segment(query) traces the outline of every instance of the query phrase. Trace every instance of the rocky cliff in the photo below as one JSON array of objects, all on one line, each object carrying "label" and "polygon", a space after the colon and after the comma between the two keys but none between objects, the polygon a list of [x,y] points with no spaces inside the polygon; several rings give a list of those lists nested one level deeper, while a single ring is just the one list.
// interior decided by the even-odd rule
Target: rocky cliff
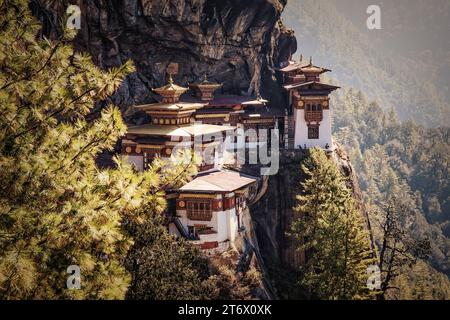
[{"label": "rocky cliff", "polygon": [[[281,150],[279,171],[275,176],[270,176],[267,190],[260,200],[252,205],[250,209],[252,226],[255,236],[253,241],[257,244],[259,253],[262,258],[260,265],[264,267],[264,271],[270,282],[266,287],[270,288],[273,296],[279,298],[289,298],[291,293],[289,291],[292,287],[292,282],[298,281],[296,275],[298,268],[304,261],[303,253],[296,250],[297,245],[293,239],[288,235],[292,221],[297,217],[293,210],[297,204],[296,195],[301,193],[301,183],[307,178],[301,169],[302,160],[307,156],[307,152],[300,150]],[[333,155],[334,159],[347,181],[347,186],[351,189],[360,207],[360,212],[371,237],[372,235],[371,228],[367,213],[362,202],[360,189],[356,175],[348,156],[342,147],[338,147]]]},{"label": "rocky cliff", "polygon": [[154,97],[149,89],[163,84],[167,81],[166,70],[170,63],[178,63],[178,72],[174,77],[178,83],[185,85],[206,74],[213,80],[224,83],[223,92],[237,94],[251,94],[258,91],[275,106],[282,106],[283,98],[275,77],[274,69],[281,61],[285,61],[296,49],[297,44],[293,32],[284,27],[280,21],[280,16],[287,0],[98,0],[58,1],[32,0],[31,5],[35,15],[39,17],[44,25],[43,32],[46,36],[55,37],[61,32],[61,22],[69,4],[77,4],[81,10],[81,28],[75,41],[76,48],[90,53],[98,65],[104,68],[118,66],[130,58],[135,64],[138,71],[128,77],[113,99],[115,103],[121,106],[126,116],[130,121],[130,106],[137,103],[146,103],[154,101]]}]

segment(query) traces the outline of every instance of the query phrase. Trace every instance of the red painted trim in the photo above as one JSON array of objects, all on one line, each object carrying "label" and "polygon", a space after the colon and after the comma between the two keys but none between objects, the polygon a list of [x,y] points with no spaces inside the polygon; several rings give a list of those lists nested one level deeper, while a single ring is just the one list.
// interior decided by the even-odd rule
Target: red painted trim
[{"label": "red painted trim", "polygon": [[235,206],[235,198],[233,197],[229,198],[225,198],[223,202],[224,202],[224,210],[228,210],[234,208]]},{"label": "red painted trim", "polygon": [[200,249],[204,250],[217,248],[218,246],[218,242],[216,241],[214,242],[206,242],[199,245]]}]

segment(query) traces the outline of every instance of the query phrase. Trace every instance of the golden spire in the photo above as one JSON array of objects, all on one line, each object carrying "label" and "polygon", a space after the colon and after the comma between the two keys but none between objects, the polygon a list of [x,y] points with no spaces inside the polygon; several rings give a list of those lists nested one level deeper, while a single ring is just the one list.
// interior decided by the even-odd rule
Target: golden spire
[{"label": "golden spire", "polygon": [[303,61],[303,54],[300,54],[300,65]]},{"label": "golden spire", "polygon": [[310,56],[310,63],[309,61],[310,65],[313,65],[312,58],[312,56]]},{"label": "golden spire", "polygon": [[189,84],[189,87],[195,91],[197,97],[205,101],[209,101],[214,99],[214,94],[213,96],[214,91],[223,86],[220,84],[208,81],[208,76],[206,72],[205,72],[202,78],[200,75],[198,82],[193,84]]},{"label": "golden spire", "polygon": [[162,87],[153,89],[153,91],[163,97],[163,102],[166,103],[174,103],[179,101],[179,97],[189,89],[179,86],[175,84],[171,73],[169,73],[169,75],[168,84]]},{"label": "golden spire", "polygon": [[171,72],[170,74],[169,72],[169,78],[168,83],[169,85],[173,85],[174,83],[172,76]]}]

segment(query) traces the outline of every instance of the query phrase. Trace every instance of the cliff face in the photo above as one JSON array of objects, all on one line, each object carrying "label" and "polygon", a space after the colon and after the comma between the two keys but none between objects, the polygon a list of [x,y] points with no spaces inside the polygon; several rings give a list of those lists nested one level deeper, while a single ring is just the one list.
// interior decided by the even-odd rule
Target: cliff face
[{"label": "cliff face", "polygon": [[[281,150],[280,161],[280,168],[278,174],[270,176],[267,190],[263,197],[250,208],[252,224],[258,246],[259,254],[263,257],[261,265],[265,266],[268,276],[271,281],[273,294],[279,298],[286,298],[288,294],[283,284],[293,284],[288,281],[297,281],[295,274],[305,258],[302,253],[296,250],[296,243],[288,234],[292,222],[296,217],[293,208],[297,205],[296,196],[301,190],[301,184],[307,178],[301,169],[301,162],[307,155],[302,150],[288,151]],[[343,148],[338,147],[333,157],[347,181],[347,185],[353,192],[355,198],[360,207],[361,214],[371,237],[371,229],[366,211],[362,203],[361,194],[357,178],[349,159]]]},{"label": "cliff face", "polygon": [[129,108],[132,104],[153,102],[154,97],[149,89],[163,84],[167,81],[166,72],[169,63],[178,63],[179,71],[174,77],[177,82],[185,85],[196,80],[206,73],[213,80],[224,83],[223,93],[250,94],[257,90],[275,106],[281,106],[283,100],[275,76],[274,68],[279,62],[284,61],[296,50],[296,41],[293,33],[285,28],[278,22],[285,3],[281,0],[138,0],[53,1],[32,0],[32,9],[44,24],[43,32],[48,36],[56,36],[60,30],[60,22],[69,4],[77,4],[81,9],[81,27],[75,42],[76,48],[90,53],[98,65],[104,68],[118,66],[129,58],[136,64],[137,72],[129,76],[115,96],[113,101],[121,106],[125,114],[129,116]]},{"label": "cliff face", "polygon": [[269,177],[268,189],[262,198],[252,206],[250,210],[257,239],[260,251],[267,265],[278,265],[295,268],[301,263],[302,257],[296,253],[293,241],[286,234],[294,217],[294,213],[292,208],[296,206],[296,201],[295,197],[299,192],[300,185],[306,178],[300,169],[301,162],[306,155],[300,151],[291,152],[283,151],[280,157],[280,168],[277,174]]}]

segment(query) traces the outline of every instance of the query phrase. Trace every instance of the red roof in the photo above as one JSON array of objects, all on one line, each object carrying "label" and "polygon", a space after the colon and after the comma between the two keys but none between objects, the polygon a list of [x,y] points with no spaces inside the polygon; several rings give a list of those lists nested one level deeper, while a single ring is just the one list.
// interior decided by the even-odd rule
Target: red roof
[{"label": "red roof", "polygon": [[325,68],[324,68],[311,64],[313,63],[303,64],[299,63],[301,62],[290,61],[288,65],[284,67],[279,69],[279,71],[284,72],[290,72],[298,70],[302,70],[301,71],[306,74],[309,73],[322,73],[329,72],[332,70]]},{"label": "red roof", "polygon": [[285,85],[284,87],[286,90],[290,90],[298,88],[300,88],[311,85],[316,85],[322,88],[333,90],[339,89],[340,87],[332,85],[319,82],[315,81],[311,81],[307,82],[294,84]]},{"label": "red roof", "polygon": [[230,107],[238,105],[263,105],[267,102],[264,100],[259,100],[249,96],[229,95],[215,95],[213,100],[209,101],[201,101],[200,99],[190,96],[183,96],[181,100],[188,102],[200,102],[206,105],[207,108],[209,106],[214,107]]},{"label": "red roof", "polygon": [[289,72],[293,71],[298,70],[302,67],[301,66],[300,64],[296,62],[290,61],[288,65],[285,67],[279,69],[279,71],[284,72]]}]

